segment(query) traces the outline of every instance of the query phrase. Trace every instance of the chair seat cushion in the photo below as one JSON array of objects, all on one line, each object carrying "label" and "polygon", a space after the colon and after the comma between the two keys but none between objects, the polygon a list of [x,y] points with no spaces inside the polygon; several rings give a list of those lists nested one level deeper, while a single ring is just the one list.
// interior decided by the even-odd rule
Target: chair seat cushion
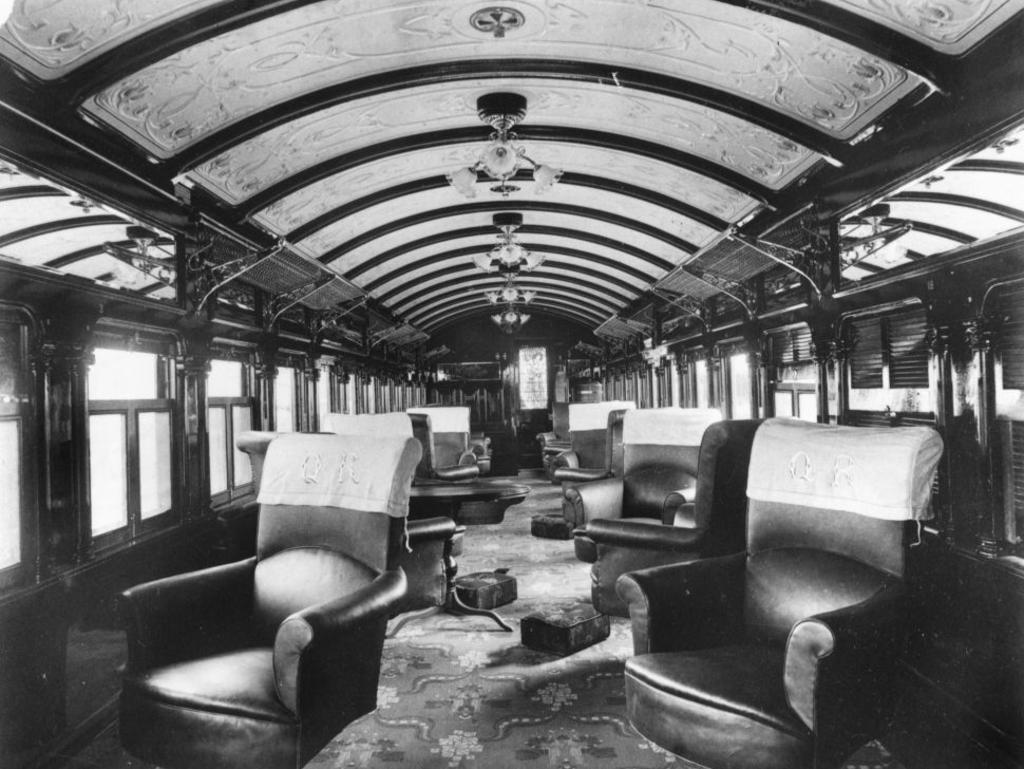
[{"label": "chair seat cushion", "polygon": [[223,713],[248,718],[295,723],[295,716],[280,703],[275,686],[271,648],[254,648],[226,653],[156,668],[136,677],[128,677],[125,685],[136,689],[136,693],[173,705]]},{"label": "chair seat cushion", "polygon": [[811,735],[786,702],[783,681],[784,650],[780,647],[761,645],[735,645],[691,652],[674,652],[640,655],[627,660],[625,673],[628,716],[646,737],[676,753],[698,762],[713,765],[723,755],[730,755],[729,769],[791,769],[809,765]]}]

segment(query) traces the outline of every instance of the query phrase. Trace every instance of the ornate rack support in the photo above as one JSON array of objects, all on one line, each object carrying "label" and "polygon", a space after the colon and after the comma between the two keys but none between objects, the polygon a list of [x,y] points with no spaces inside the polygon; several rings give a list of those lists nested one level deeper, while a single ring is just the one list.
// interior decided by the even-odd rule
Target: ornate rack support
[{"label": "ornate rack support", "polygon": [[749,318],[753,319],[756,315],[755,309],[750,303],[746,296],[747,290],[740,284],[707,271],[700,271],[685,266],[684,270],[695,279],[711,287],[740,304]]},{"label": "ornate rack support", "polygon": [[[804,278],[814,290],[819,298],[823,296],[823,291],[809,274],[795,264],[792,257],[801,254],[799,250],[766,241],[754,241],[736,236],[731,236],[732,239],[756,251],[765,257],[789,269]],[[791,255],[788,258],[772,253],[772,249],[777,249]]]},{"label": "ornate rack support", "polygon": [[664,289],[661,289],[656,286],[651,289],[654,295],[667,302],[668,304],[697,319],[706,325],[706,315],[703,303],[682,295],[673,295]]},{"label": "ornate rack support", "polygon": [[196,314],[200,313],[208,300],[220,289],[227,284],[235,280],[259,265],[270,262],[288,246],[284,239],[280,239],[270,250],[264,253],[259,252],[218,265],[209,268],[214,271],[216,275],[222,275],[240,266],[240,269],[221,279],[210,289],[206,293],[196,306],[194,311]]},{"label": "ornate rack support", "polygon": [[103,247],[110,255],[131,267],[142,272],[168,288],[175,288],[173,275],[175,270],[173,264],[154,258],[142,253],[111,242],[105,242]]}]

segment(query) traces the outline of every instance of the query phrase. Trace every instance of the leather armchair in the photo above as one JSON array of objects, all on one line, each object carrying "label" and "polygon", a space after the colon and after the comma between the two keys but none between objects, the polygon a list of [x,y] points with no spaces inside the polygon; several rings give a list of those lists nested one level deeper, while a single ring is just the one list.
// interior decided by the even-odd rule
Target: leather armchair
[{"label": "leather armchair", "polygon": [[[626,662],[625,678],[628,718],[641,733],[667,750],[710,769],[790,769],[838,767],[858,747],[879,735],[889,717],[893,698],[893,674],[912,631],[905,581],[904,518],[917,517],[927,507],[928,483],[941,454],[941,441],[931,428],[864,429],[792,424],[790,420],[767,420],[755,436],[748,473],[747,547],[745,552],[642,570],[620,576],[617,590],[629,606],[636,656]],[[813,430],[825,438],[812,448],[804,438]]]},{"label": "leather armchair", "polygon": [[[406,526],[408,546],[400,549],[396,556],[396,564],[406,574],[407,586],[406,593],[394,613],[399,613],[443,606],[446,599],[446,587],[449,571],[454,569],[454,557],[460,554],[465,527],[456,525],[450,517],[441,516],[407,521]],[[394,414],[375,415],[332,415],[325,425],[351,435],[396,434],[408,438],[412,433],[412,423],[403,413],[401,421],[392,419]],[[279,433],[267,431],[249,431],[238,434],[236,446],[248,455],[252,466],[254,487],[258,492],[261,486],[264,458],[269,444]]]},{"label": "leather armchair", "polygon": [[302,453],[329,462],[340,454],[358,457],[361,469],[375,467],[373,487],[391,490],[384,501],[363,496],[351,482],[323,505],[307,503],[306,497],[282,492],[267,499],[262,489],[256,555],[245,560],[139,585],[121,594],[121,610],[127,627],[128,663],[120,701],[120,737],[125,748],[140,759],[170,769],[221,769],[228,767],[280,769],[302,766],[351,721],[375,708],[385,624],[405,595],[406,577],[393,563],[401,546],[403,517],[395,514],[406,502],[420,448],[412,438],[363,438],[356,442],[331,435],[292,435],[276,439],[266,455],[266,475],[308,488],[307,462],[298,461]]},{"label": "leather armchair", "polygon": [[622,415],[636,406],[630,401],[607,401],[605,402],[569,405],[569,416],[571,448],[556,455],[549,465],[549,478],[556,483],[583,483],[615,475],[622,475]]},{"label": "leather armchair", "polygon": [[555,402],[552,406],[552,431],[538,433],[537,440],[541,448],[543,466],[547,472],[552,461],[557,454],[572,449],[568,422],[569,402]]},{"label": "leather armchair", "polygon": [[421,442],[422,456],[416,474],[417,482],[439,481],[454,482],[473,480],[480,475],[477,457],[469,444],[470,428],[468,407],[424,407],[407,410],[413,425],[414,436]]},{"label": "leather armchair", "polygon": [[489,475],[491,471],[491,459],[492,455],[491,438],[486,436],[483,432],[474,432],[470,434],[469,442],[469,446],[475,457],[479,470],[479,475]]},{"label": "leather armchair", "polygon": [[[751,445],[760,420],[731,420],[712,423],[704,432],[694,469],[690,447],[679,447],[676,473],[629,472],[628,464],[621,485],[625,499],[618,510],[595,504],[594,487],[617,479],[596,482],[579,488],[580,507],[585,525],[574,532],[574,542],[577,558],[591,564],[591,588],[593,605],[601,612],[618,616],[628,616],[628,608],[616,591],[616,581],[621,574],[641,569],[741,551],[745,547],[746,484]],[[687,483],[682,489],[670,490],[672,484],[684,485],[679,481]],[[630,445],[626,443],[627,463],[630,456]]]}]

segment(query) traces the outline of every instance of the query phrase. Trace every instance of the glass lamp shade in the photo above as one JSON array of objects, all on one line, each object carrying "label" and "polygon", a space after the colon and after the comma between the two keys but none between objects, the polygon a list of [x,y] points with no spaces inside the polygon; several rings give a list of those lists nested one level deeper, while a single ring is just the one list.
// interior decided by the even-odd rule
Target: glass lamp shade
[{"label": "glass lamp shade", "polygon": [[517,265],[528,257],[528,252],[521,246],[515,243],[507,243],[495,247],[491,252],[491,258],[496,259],[504,265],[509,267]]},{"label": "glass lamp shade", "polygon": [[486,297],[491,304],[498,304],[501,299],[500,293],[497,291],[488,291],[484,293]]},{"label": "glass lamp shade", "polygon": [[509,141],[498,139],[488,147],[481,159],[481,163],[484,169],[491,177],[499,180],[508,178],[514,174],[519,166],[520,158],[516,148]]},{"label": "glass lamp shade", "polygon": [[480,269],[486,272],[493,272],[497,270],[497,267],[492,264],[491,254],[475,254],[472,258],[476,266]]},{"label": "glass lamp shade", "polygon": [[520,317],[516,311],[512,310],[508,310],[502,314],[502,321],[505,323],[510,325],[518,322]]},{"label": "glass lamp shade", "polygon": [[501,299],[507,302],[513,302],[517,300],[519,293],[517,289],[513,286],[507,286],[501,289],[500,294]]},{"label": "glass lamp shade", "polygon": [[446,175],[447,181],[461,194],[468,198],[474,198],[476,195],[476,188],[477,176],[475,171],[471,167],[466,167]]},{"label": "glass lamp shade", "polygon": [[529,272],[539,266],[543,263],[545,257],[543,255],[528,251],[524,249],[525,253],[525,262],[522,268]]},{"label": "glass lamp shade", "polygon": [[563,171],[544,164],[535,167],[533,173],[533,177],[535,184],[535,193],[542,193],[552,188],[558,181],[562,175]]},{"label": "glass lamp shade", "polygon": [[522,293],[522,299],[523,303],[528,304],[533,301],[536,296],[537,291],[533,290],[524,290]]}]

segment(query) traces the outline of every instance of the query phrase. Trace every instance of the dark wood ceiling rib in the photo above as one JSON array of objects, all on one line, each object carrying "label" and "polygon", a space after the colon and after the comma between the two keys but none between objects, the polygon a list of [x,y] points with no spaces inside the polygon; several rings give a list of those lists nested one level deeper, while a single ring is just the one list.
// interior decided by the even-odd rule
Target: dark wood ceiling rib
[{"label": "dark wood ceiling rib", "polygon": [[1024,163],[1016,161],[994,159],[972,158],[956,163],[948,169],[951,171],[973,171],[1003,173],[1007,173],[1020,175],[1024,174]]},{"label": "dark wood ceiling rib", "polygon": [[[427,330],[446,324],[459,314],[473,314],[490,315],[498,312],[501,308],[490,304],[484,299],[470,298],[462,302],[453,303],[450,307],[439,309],[417,316],[415,320],[409,319],[416,327]],[[538,310],[546,310],[552,314],[561,315],[595,325],[610,315],[579,306],[575,303],[548,297],[535,299],[529,306],[518,308],[530,314]]]},{"label": "dark wood ceiling rib", "polygon": [[[401,316],[409,316],[420,313],[424,306],[444,306],[448,300],[463,296],[474,295],[483,296],[485,291],[501,289],[505,279],[499,277],[488,282],[468,284],[464,281],[448,281],[426,290],[420,296],[407,298],[391,305],[392,312]],[[589,282],[568,280],[557,280],[556,282],[521,279],[516,281],[516,286],[521,289],[534,289],[548,296],[564,295],[568,298],[582,302],[595,307],[603,307],[607,311],[616,306],[624,305],[628,300],[621,297],[609,296]]]},{"label": "dark wood ceiling rib", "polygon": [[[47,262],[45,266],[57,269],[64,268],[78,261],[99,255],[105,252],[104,244],[84,248],[65,254],[60,257]],[[173,239],[163,238],[158,238],[152,245],[166,246],[173,249],[175,245]],[[130,240],[116,240],[112,243],[130,249],[134,247],[134,242]]]},{"label": "dark wood ceiling rib", "polygon": [[41,197],[66,197],[66,193],[51,186],[45,185],[27,185],[0,189],[0,201],[12,201],[21,199]]},{"label": "dark wood ceiling rib", "polygon": [[68,229],[117,224],[130,224],[131,222],[120,216],[105,214],[103,215],[91,215],[50,221],[17,230],[0,237],[0,247],[5,247],[24,240]]},{"label": "dark wood ceiling rib", "polygon": [[[614,213],[570,204],[547,203],[542,200],[532,201],[518,201],[513,205],[497,197],[492,200],[476,202],[419,212],[366,232],[320,255],[320,261],[328,265],[337,258],[357,247],[374,241],[384,236],[412,226],[459,215],[508,211],[566,214],[599,221],[641,233],[663,242],[685,253],[694,253],[697,249],[696,245],[644,222],[640,222]],[[648,255],[646,260],[663,269],[669,269],[674,265],[659,258]],[[351,279],[350,273],[344,276]]]},{"label": "dark wood ceiling rib", "polygon": [[938,225],[913,219],[905,219],[889,218],[882,221],[882,227],[890,227],[897,226],[908,221],[912,226],[914,231],[936,236],[950,240],[960,244],[966,244],[975,242],[976,238],[965,233]]},{"label": "dark wood ceiling rib", "polygon": [[[599,271],[585,268],[579,268],[575,265],[561,264],[550,265],[545,261],[545,267],[559,266],[573,273],[573,278],[548,272],[543,267],[519,277],[519,281],[528,280],[533,276],[537,276],[565,281],[574,281],[622,301],[629,301],[637,297],[642,291],[620,281],[608,278]],[[426,278],[414,278],[396,285],[386,293],[374,296],[384,304],[393,301],[410,302],[427,295],[441,287],[457,286],[472,278],[490,277],[499,280],[505,279],[496,273],[486,275],[473,267],[459,264],[431,272],[429,279],[452,276],[456,277],[417,291],[399,300],[395,299],[397,295],[422,282]],[[583,275],[594,278],[599,282],[582,279]]]},{"label": "dark wood ceiling rib", "polygon": [[1024,210],[987,200],[964,195],[940,192],[910,191],[902,191],[886,199],[890,201],[898,201],[942,204],[969,208],[1001,216],[1018,221],[1024,222]]},{"label": "dark wood ceiling rib", "polygon": [[[685,216],[714,229],[725,230],[729,223],[703,210],[672,197],[620,180],[586,174],[564,172],[558,186],[577,186],[619,193],[666,209]],[[288,233],[285,237],[292,242],[296,242],[337,221],[373,206],[400,199],[404,196],[419,192],[446,188],[449,184],[442,175],[423,178],[385,189],[329,211]],[[513,177],[513,181],[524,182],[532,178],[528,172],[522,171]],[[485,175],[479,174],[481,181],[486,179]]]},{"label": "dark wood ceiling rib", "polygon": [[[433,335],[438,333],[446,327],[466,319],[476,317],[489,316],[494,313],[483,307],[474,307],[464,309],[445,317],[437,319],[425,325],[419,327]],[[572,311],[549,307],[539,308],[534,307],[529,314],[535,318],[543,315],[574,323],[590,329],[602,322],[605,318],[596,318],[572,312]],[[526,331],[528,334],[529,326],[525,326]],[[519,334],[519,338],[523,338],[523,334]]]},{"label": "dark wood ceiling rib", "polygon": [[[585,231],[565,228],[531,224],[525,224],[517,230],[517,241],[528,248],[570,256],[584,256],[595,263],[616,269],[630,276],[646,282],[650,280],[650,275],[629,265],[574,249],[528,242],[522,239],[528,236],[546,236],[571,238],[583,244],[589,243],[620,252],[624,255],[646,262],[659,269],[661,261],[642,250],[621,242]],[[441,245],[448,241],[477,236],[497,237],[498,231],[493,227],[478,227],[455,230],[418,239],[381,253],[351,269],[347,274],[357,277],[368,271],[414,250],[435,245]],[[467,256],[488,250],[496,244],[495,239],[492,243],[443,252],[451,256],[462,252]],[[374,280],[364,285],[364,289],[371,292],[391,278],[386,276]],[[426,260],[419,260],[414,265],[423,265]]]}]

